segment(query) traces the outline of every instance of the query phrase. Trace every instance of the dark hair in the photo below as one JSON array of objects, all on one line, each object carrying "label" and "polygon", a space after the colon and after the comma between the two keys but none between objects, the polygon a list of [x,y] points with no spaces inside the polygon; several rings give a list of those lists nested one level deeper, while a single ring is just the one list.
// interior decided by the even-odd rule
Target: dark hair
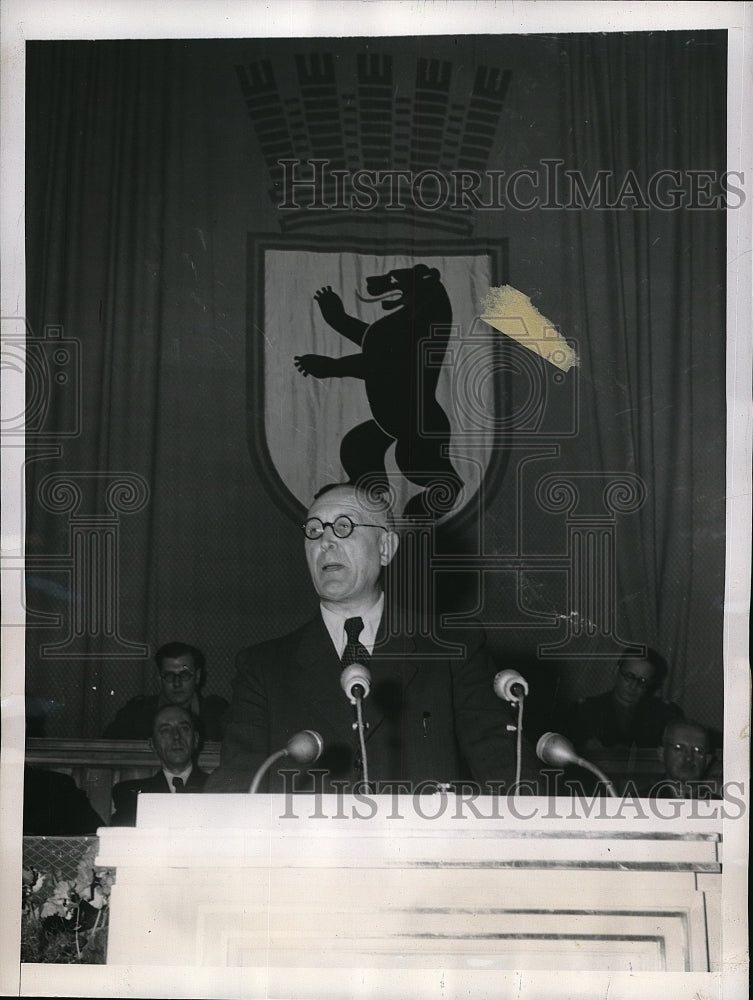
[{"label": "dark hair", "polygon": [[197,647],[179,641],[175,641],[162,645],[155,654],[154,661],[159,669],[164,659],[174,659],[181,656],[189,655],[192,657],[195,668],[202,672],[205,667],[205,658],[203,653]]},{"label": "dark hair", "polygon": [[355,488],[354,484],[346,482],[330,482],[319,488],[313,495],[313,500],[317,500],[322,496],[336,489],[343,488]]},{"label": "dark hair", "polygon": [[626,660],[639,660],[649,663],[652,667],[654,671],[650,687],[654,690],[658,689],[663,683],[668,673],[668,664],[662,655],[657,651],[650,647],[643,647],[643,653],[637,653],[632,651],[635,647],[624,649],[618,662],[618,668],[621,668],[623,664]]}]

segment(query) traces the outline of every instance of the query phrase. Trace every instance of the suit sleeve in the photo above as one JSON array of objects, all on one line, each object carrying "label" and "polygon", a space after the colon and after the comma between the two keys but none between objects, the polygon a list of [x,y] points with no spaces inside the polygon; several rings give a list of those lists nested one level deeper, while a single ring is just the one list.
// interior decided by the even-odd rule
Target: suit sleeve
[{"label": "suit sleeve", "polygon": [[[460,749],[475,780],[483,786],[488,782],[503,783],[506,790],[514,784],[516,775],[516,732],[507,726],[517,726],[517,711],[497,697],[493,689],[494,678],[497,668],[487,648],[483,628],[465,630],[457,636],[466,646],[466,657],[453,668],[453,692],[456,733]],[[521,781],[536,782],[541,772],[534,752],[527,740],[523,738],[521,748]]]},{"label": "suit sleeve", "polygon": [[133,723],[131,717],[130,706],[126,705],[118,711],[115,718],[104,730],[103,735],[103,739],[127,739],[132,738],[133,728]]},{"label": "suit sleeve", "polygon": [[70,776],[26,766],[24,773],[23,834],[33,836],[73,836],[92,835],[105,824],[101,817],[95,812],[85,792],[78,787]]},{"label": "suit sleeve", "polygon": [[229,708],[228,702],[222,697],[215,695],[209,695],[201,698],[200,717],[203,740],[216,742],[222,740]]},{"label": "suit sleeve", "polygon": [[232,702],[225,721],[225,733],[221,747],[220,766],[209,776],[204,792],[247,792],[256,771],[269,753],[268,702],[262,667],[252,649],[243,649],[237,656]]},{"label": "suit sleeve", "polygon": [[140,740],[149,739],[151,735],[152,723],[157,707],[157,697],[138,696],[127,703],[118,711],[115,718],[105,729],[103,735],[104,739]]},{"label": "suit sleeve", "polygon": [[116,784],[112,789],[113,813],[110,822],[110,826],[135,826],[136,820],[137,802],[139,791],[138,782],[128,781]]}]

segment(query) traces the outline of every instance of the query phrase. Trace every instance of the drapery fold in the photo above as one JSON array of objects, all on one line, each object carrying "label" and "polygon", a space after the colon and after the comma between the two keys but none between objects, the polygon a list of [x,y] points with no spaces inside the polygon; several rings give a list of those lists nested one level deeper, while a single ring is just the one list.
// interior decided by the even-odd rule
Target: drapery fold
[{"label": "drapery fold", "polygon": [[[724,565],[718,555],[724,524],[724,466],[719,460],[724,447],[725,297],[725,212],[708,208],[675,211],[639,204],[660,170],[678,172],[688,203],[696,182],[718,196],[726,134],[724,50],[705,39],[680,39],[668,33],[646,36],[584,36],[573,46],[569,80],[572,158],[593,177],[603,169],[620,184],[632,170],[638,183],[635,209],[570,213],[572,244],[578,248],[584,329],[584,368],[595,391],[584,395],[587,422],[595,428],[595,467],[636,472],[647,485],[647,500],[638,513],[620,525],[629,557],[618,562],[618,585],[622,595],[625,636],[661,649],[673,667],[666,693],[683,705],[694,697],[693,662],[721,667],[719,640]],[[711,586],[718,598],[704,609],[716,627],[699,630],[695,621],[701,590]],[[716,680],[706,692],[721,720],[722,684]],[[662,202],[672,204],[669,187],[679,187],[671,178],[657,187]],[[693,170],[712,176],[709,181],[693,181]],[[696,191],[695,202],[708,204],[710,198]]]}]

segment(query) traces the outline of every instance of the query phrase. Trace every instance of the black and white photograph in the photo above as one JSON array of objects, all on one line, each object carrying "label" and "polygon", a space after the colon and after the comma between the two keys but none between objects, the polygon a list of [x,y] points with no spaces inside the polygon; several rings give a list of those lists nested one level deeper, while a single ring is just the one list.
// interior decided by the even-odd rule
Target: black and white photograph
[{"label": "black and white photograph", "polygon": [[295,2],[104,4],[8,0],[2,4],[2,823],[2,995],[259,998],[412,997],[443,998],[742,997],[747,993],[751,524],[751,129],[751,4]]}]

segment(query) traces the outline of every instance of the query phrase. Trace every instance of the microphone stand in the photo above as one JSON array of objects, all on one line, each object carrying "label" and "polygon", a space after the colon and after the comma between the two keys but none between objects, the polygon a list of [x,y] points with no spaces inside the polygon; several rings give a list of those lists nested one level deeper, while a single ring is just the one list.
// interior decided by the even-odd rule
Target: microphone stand
[{"label": "microphone stand", "polygon": [[522,727],[524,700],[522,694],[518,700],[518,711],[516,741],[516,765],[515,788],[519,788],[521,777],[522,753],[522,745],[523,725]]},{"label": "microphone stand", "polygon": [[288,750],[284,748],[268,756],[255,773],[249,790],[249,794],[253,794],[257,792],[263,778],[271,766],[278,760],[288,755]]},{"label": "microphone stand", "polygon": [[[523,729],[522,722],[523,718],[524,698],[528,693],[528,685],[523,676],[513,669],[506,669],[497,673],[494,679],[493,688],[496,695],[500,698],[518,706],[517,719],[516,746],[516,756],[515,789],[519,786],[521,778],[522,760],[522,743]],[[508,731],[513,727],[508,726]]]},{"label": "microphone stand", "polygon": [[368,667],[356,661],[344,668],[341,674],[340,680],[341,686],[349,701],[354,705],[356,714],[356,722],[352,725],[358,732],[363,772],[363,780],[367,788],[369,784],[368,765],[365,738],[365,726],[363,716],[363,701],[370,693],[371,675]]},{"label": "microphone stand", "polygon": [[610,797],[620,798],[613,784],[604,772],[595,765],[580,756],[576,756],[574,763],[579,766],[593,773],[599,780],[603,782]]},{"label": "microphone stand", "polygon": [[305,730],[292,735],[286,746],[268,756],[258,769],[254,776],[249,791],[249,795],[257,792],[262,779],[273,763],[282,758],[288,756],[296,763],[300,765],[310,764],[319,759],[324,748],[322,737],[318,732],[311,730]]},{"label": "microphone stand", "polygon": [[356,686],[354,690],[355,698],[356,717],[357,717],[356,725],[358,732],[363,769],[363,780],[368,790],[369,782],[368,765],[365,741],[365,731],[362,708],[363,697],[357,693],[359,686]]}]

